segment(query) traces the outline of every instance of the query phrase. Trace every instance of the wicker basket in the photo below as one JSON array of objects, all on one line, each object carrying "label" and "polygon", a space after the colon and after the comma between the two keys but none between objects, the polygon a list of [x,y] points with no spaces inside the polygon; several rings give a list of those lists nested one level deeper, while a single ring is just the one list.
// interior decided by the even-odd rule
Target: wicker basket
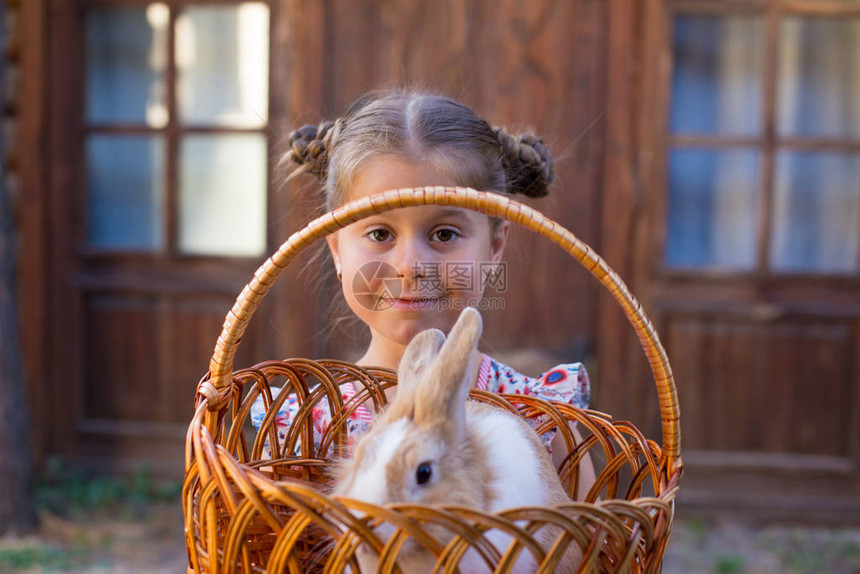
[{"label": "wicker basket", "polygon": [[[676,392],[668,360],[652,325],[620,279],[599,256],[566,229],[531,208],[497,194],[450,186],[395,190],[353,202],[319,218],[289,238],[257,271],[227,316],[206,376],[198,386],[196,410],[187,433],[183,499],[190,572],[356,572],[355,550],[362,543],[379,554],[380,572],[400,572],[395,560],[408,538],[436,553],[438,572],[456,572],[459,559],[471,548],[479,553],[494,572],[510,572],[520,553],[532,553],[540,572],[552,572],[570,543],[578,545],[584,557],[579,572],[659,572],[673,519],[674,499],[681,473],[679,412]],[[613,421],[607,414],[519,395],[500,395],[474,390],[471,398],[518,410],[523,417],[541,417],[538,432],[559,429],[570,452],[558,471],[573,498],[587,501],[546,508],[516,508],[492,515],[472,508],[405,504],[382,507],[326,495],[327,470],[333,455],[347,444],[346,418],[360,405],[370,400],[377,410],[385,404],[384,389],[397,383],[393,371],[364,368],[344,362],[298,359],[266,362],[234,373],[233,360],[241,337],[258,304],[283,270],[309,244],[361,218],[400,207],[432,204],[463,207],[518,223],[551,239],[593,274],[618,302],[638,335],[653,372],[661,409],[663,447],[644,437],[631,423]],[[298,397],[301,407],[284,440],[279,440],[274,417],[290,392]],[[332,407],[333,420],[316,447],[314,443],[311,410],[324,397]],[[596,483],[589,493],[577,493],[579,463],[588,452],[599,470]],[[252,403],[262,394],[268,412],[258,432],[248,423]],[[559,533],[552,548],[541,547],[532,535],[544,525],[554,525]],[[503,530],[512,536],[509,548],[495,548],[485,537],[490,530]],[[337,387],[350,380],[359,392],[345,402]],[[395,534],[381,541],[373,529],[383,522],[393,526]],[[576,421],[582,438],[578,442],[567,421]],[[283,385],[284,390],[273,400],[270,384]],[[272,457],[262,455],[267,443]]]}]

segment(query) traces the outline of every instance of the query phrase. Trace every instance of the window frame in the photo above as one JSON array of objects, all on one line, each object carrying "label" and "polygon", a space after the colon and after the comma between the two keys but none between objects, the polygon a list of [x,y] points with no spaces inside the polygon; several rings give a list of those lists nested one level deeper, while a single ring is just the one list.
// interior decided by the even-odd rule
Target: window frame
[{"label": "window frame", "polygon": [[[794,282],[809,283],[860,284],[860,248],[853,272],[843,273],[807,271],[777,271],[770,266],[774,192],[777,155],[782,151],[846,152],[860,157],[860,137],[782,136],[777,130],[778,74],[781,20],[787,16],[812,17],[860,17],[860,1],[852,4],[837,0],[750,0],[743,2],[724,0],[662,0],[663,29],[659,36],[662,40],[657,52],[664,65],[660,65],[654,101],[658,107],[655,112],[659,128],[656,147],[654,184],[657,190],[652,228],[654,235],[653,249],[649,257],[658,276],[666,278],[690,279],[699,278],[728,281]],[[756,136],[697,135],[672,133],[669,119],[673,105],[671,89],[674,71],[673,20],[679,15],[726,16],[762,16],[763,76],[760,126]],[[758,206],[755,237],[755,266],[750,269],[729,269],[710,266],[695,267],[669,266],[666,261],[669,192],[668,187],[669,157],[675,149],[754,150],[759,154],[759,171],[755,201]]]},{"label": "window frame", "polygon": [[[167,26],[167,62],[164,74],[165,98],[168,120],[163,127],[151,127],[143,123],[104,123],[90,122],[86,115],[86,82],[82,81],[79,90],[74,93],[82,151],[91,135],[163,136],[164,140],[163,205],[160,215],[162,225],[160,247],[153,250],[105,249],[91,245],[87,236],[88,207],[87,203],[86,154],[79,150],[81,192],[77,206],[77,232],[75,238],[79,255],[93,263],[123,261],[164,265],[173,262],[210,262],[214,265],[236,263],[242,266],[258,261],[271,251],[271,229],[265,231],[263,253],[251,256],[185,253],[179,249],[180,149],[182,137],[190,135],[221,135],[258,134],[264,136],[266,152],[265,214],[264,221],[268,221],[272,208],[272,190],[273,181],[272,164],[273,148],[272,133],[275,91],[273,85],[274,53],[272,32],[274,28],[275,9],[272,0],[80,0],[78,6],[80,51],[77,60],[81,79],[85,78],[87,70],[86,51],[86,21],[88,13],[95,9],[115,9],[142,8],[155,3],[165,4],[169,10]],[[257,127],[240,127],[180,122],[177,105],[176,22],[183,8],[190,6],[227,7],[251,3],[265,4],[269,10],[267,92],[266,121]]]}]

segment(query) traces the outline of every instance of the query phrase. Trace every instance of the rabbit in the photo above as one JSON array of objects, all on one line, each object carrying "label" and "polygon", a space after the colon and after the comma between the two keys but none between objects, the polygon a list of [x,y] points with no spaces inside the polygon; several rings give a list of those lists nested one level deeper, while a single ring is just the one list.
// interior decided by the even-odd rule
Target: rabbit
[{"label": "rabbit", "polygon": [[[521,417],[493,406],[466,399],[476,371],[476,350],[482,329],[481,315],[470,306],[462,311],[448,338],[435,328],[417,334],[406,348],[398,369],[398,390],[394,399],[357,443],[352,459],[344,460],[335,480],[334,494],[379,505],[407,502],[472,506],[488,512],[523,506],[544,506],[570,502],[546,450],[537,434]],[[398,562],[403,572],[431,572],[436,561],[435,555],[410,539],[399,552]],[[460,560],[460,572],[485,572],[490,570],[476,551],[470,550]],[[376,572],[377,555],[361,545],[355,554],[362,572]],[[574,542],[566,553],[557,571],[574,571],[580,559],[579,549]],[[537,567],[531,553],[522,549],[513,572],[533,572]],[[486,536],[503,555],[512,537],[500,531],[492,531]],[[558,529],[544,528],[538,533],[545,550],[551,544]],[[393,526],[383,525],[377,529],[377,535],[385,541],[393,532]]]}]

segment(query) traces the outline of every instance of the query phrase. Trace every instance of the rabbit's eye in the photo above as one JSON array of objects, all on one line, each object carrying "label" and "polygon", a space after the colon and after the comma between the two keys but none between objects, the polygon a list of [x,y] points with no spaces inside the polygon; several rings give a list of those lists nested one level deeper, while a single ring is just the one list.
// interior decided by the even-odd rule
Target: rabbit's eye
[{"label": "rabbit's eye", "polygon": [[416,474],[416,480],[419,485],[426,484],[430,479],[432,475],[432,470],[430,462],[426,462],[421,464],[417,467]]}]

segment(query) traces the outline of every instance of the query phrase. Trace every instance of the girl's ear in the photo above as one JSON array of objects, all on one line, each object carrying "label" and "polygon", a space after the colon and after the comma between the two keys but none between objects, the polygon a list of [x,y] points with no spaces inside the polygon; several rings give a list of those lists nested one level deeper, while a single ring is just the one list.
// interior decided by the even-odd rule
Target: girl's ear
[{"label": "girl's ear", "polygon": [[510,222],[503,219],[491,233],[490,254],[490,261],[493,263],[499,263],[502,258],[506,244],[507,239],[510,228]]},{"label": "girl's ear", "polygon": [[461,437],[465,429],[465,406],[471,384],[471,376],[474,371],[472,363],[476,355],[475,351],[482,332],[482,322],[480,314],[476,309],[469,307],[463,310],[432,365],[432,370],[421,378],[425,382],[416,389],[414,420],[420,426],[439,429],[441,435],[453,441]]}]

